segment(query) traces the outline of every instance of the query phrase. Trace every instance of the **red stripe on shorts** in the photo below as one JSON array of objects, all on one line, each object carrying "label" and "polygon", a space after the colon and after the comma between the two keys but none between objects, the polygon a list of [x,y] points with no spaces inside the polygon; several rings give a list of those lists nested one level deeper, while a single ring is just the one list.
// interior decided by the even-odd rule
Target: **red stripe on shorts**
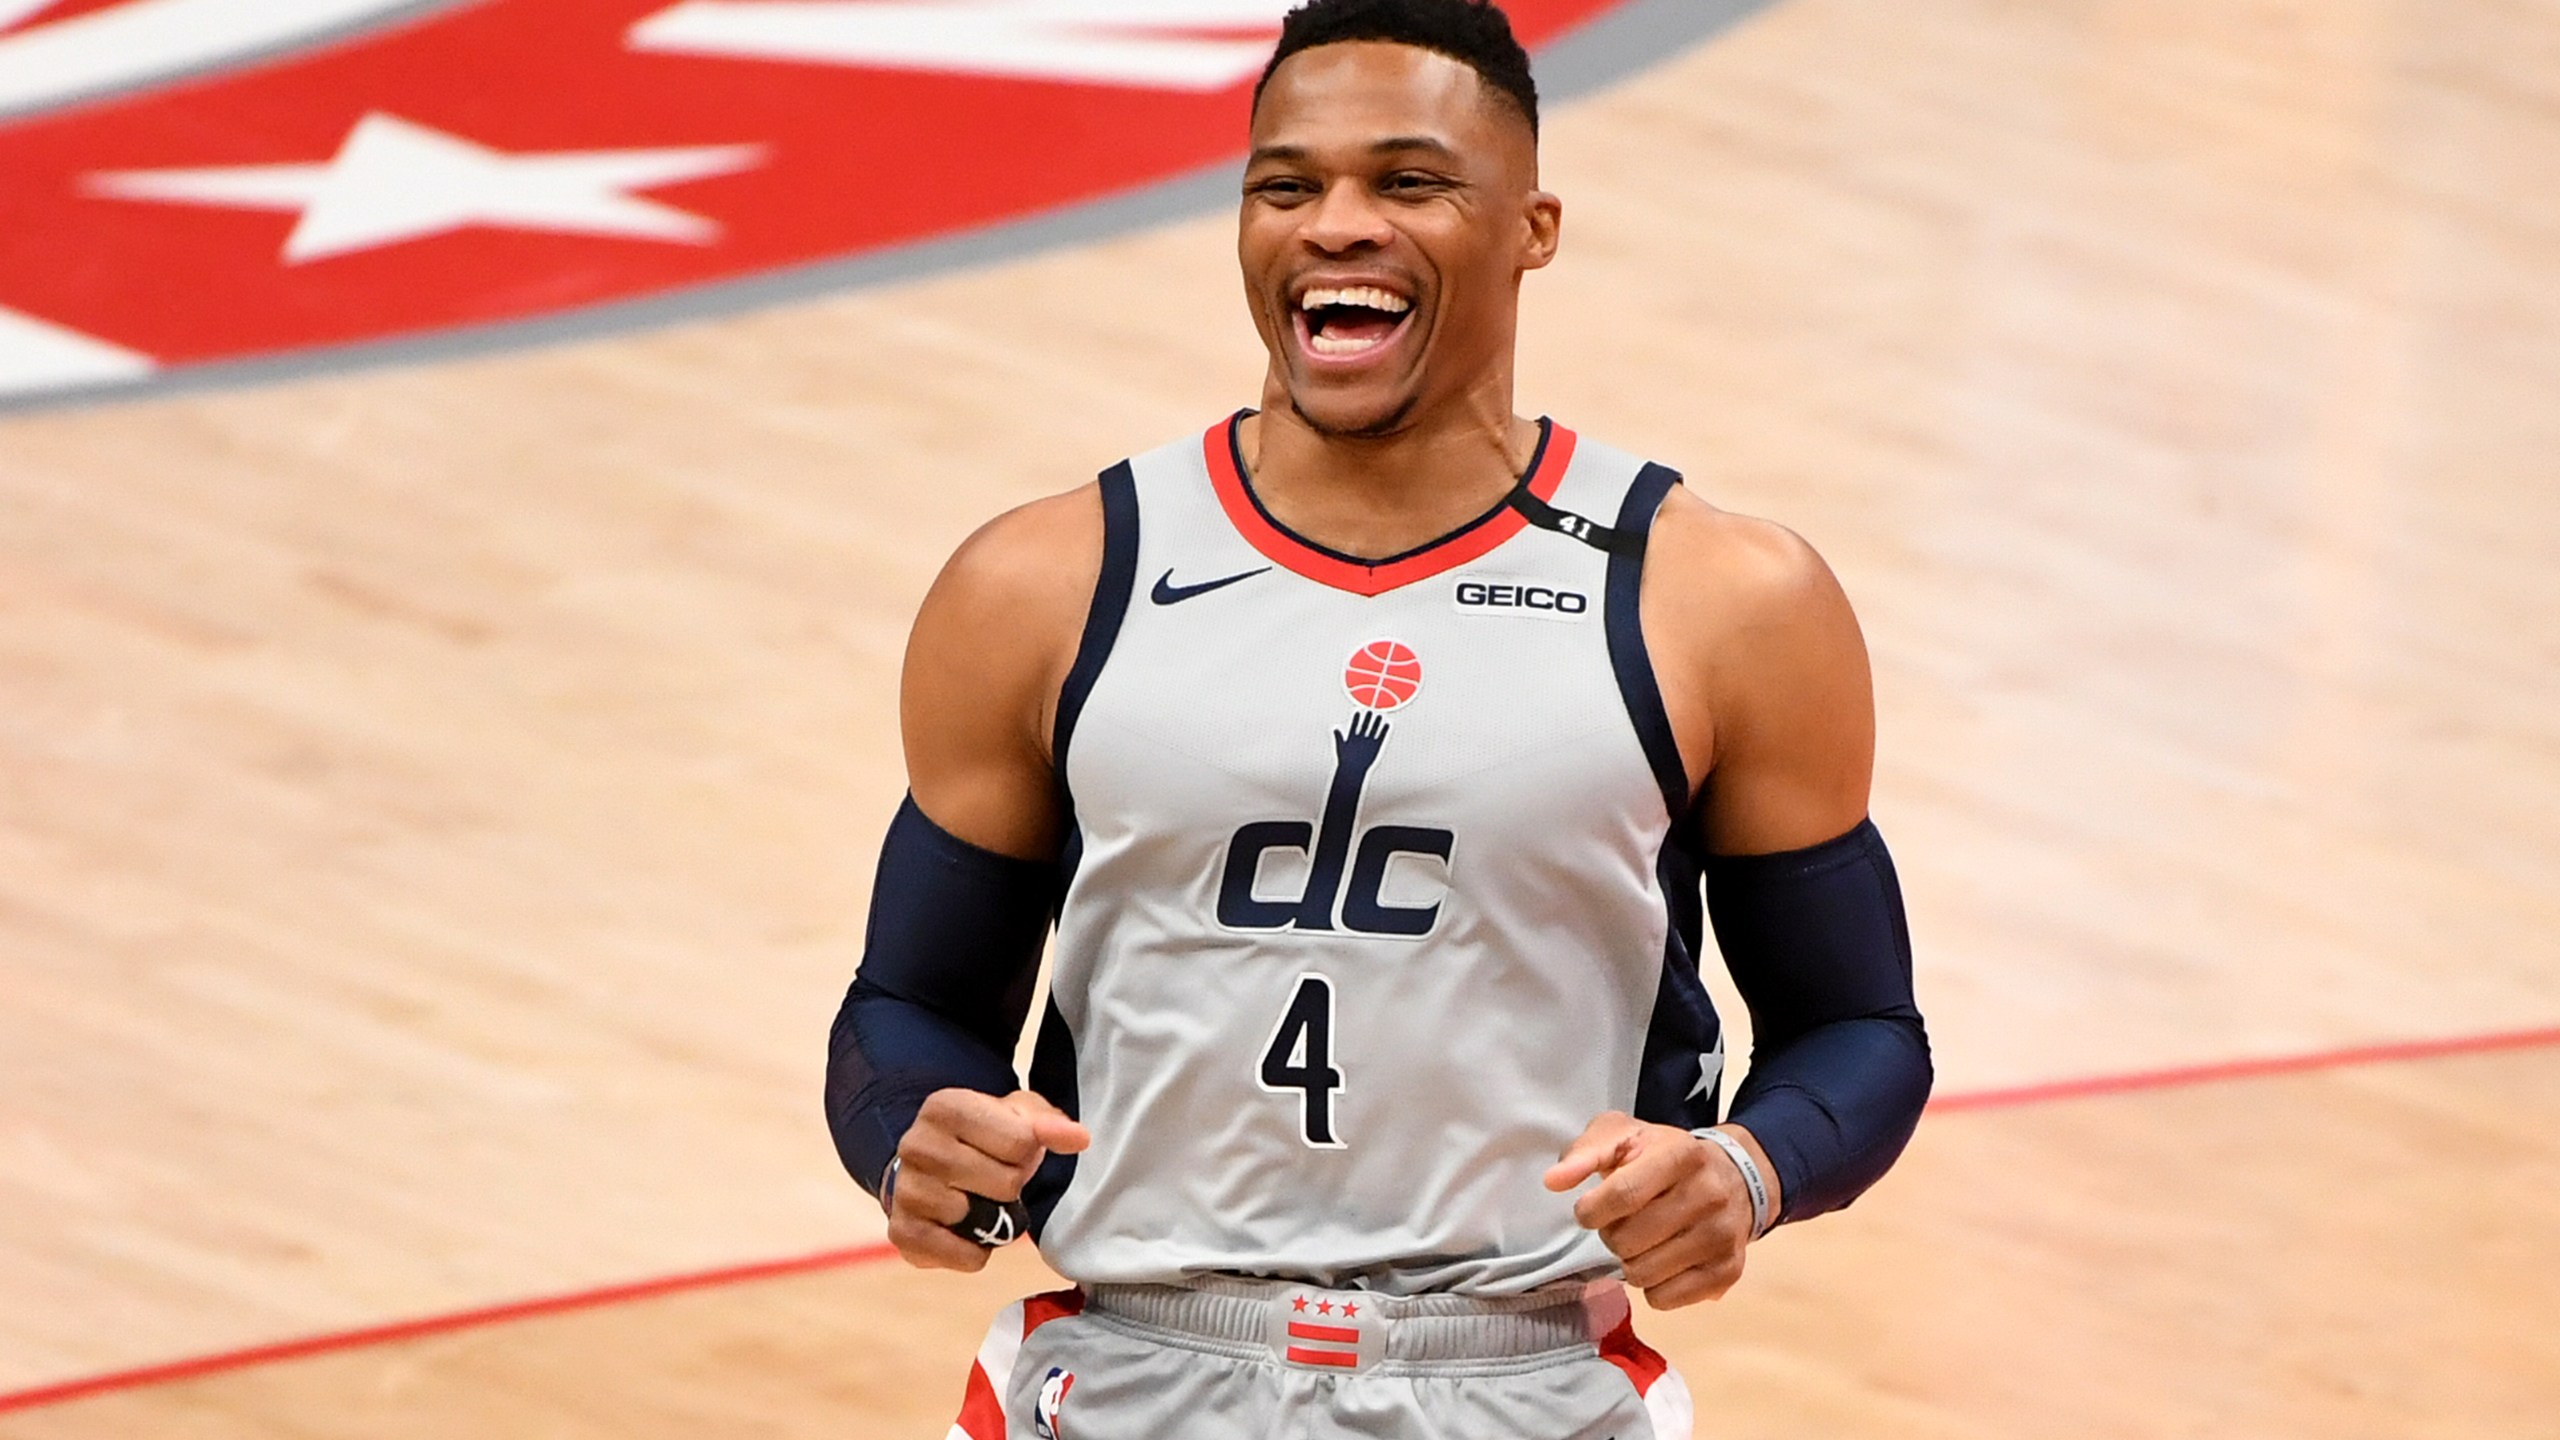
[{"label": "red stripe on shorts", "polygon": [[972,1440],[1006,1440],[1007,1421],[992,1383],[983,1366],[973,1362],[962,1407],[956,1421],[957,1427]]},{"label": "red stripe on shorts", "polygon": [[1045,1324],[1057,1319],[1079,1315],[1085,1307],[1086,1297],[1080,1289],[1069,1289],[1030,1297],[1023,1302],[1024,1316],[1023,1334],[1025,1338]]},{"label": "red stripe on shorts", "polygon": [[1356,1368],[1358,1361],[1356,1352],[1307,1349],[1302,1347],[1292,1346],[1285,1350],[1286,1358],[1293,1363],[1318,1365],[1348,1368]]},{"label": "red stripe on shorts", "polygon": [[1289,1338],[1357,1345],[1361,1333],[1355,1328],[1329,1326],[1293,1321],[1288,1324],[1287,1331]]},{"label": "red stripe on shorts", "polygon": [[1669,1369],[1668,1362],[1636,1336],[1631,1315],[1621,1320],[1600,1342],[1601,1357],[1625,1372],[1640,1397],[1646,1395]]},{"label": "red stripe on shorts", "polygon": [[[1007,1440],[1008,1422],[994,1378],[987,1374],[983,1364],[973,1363],[956,1427],[971,1440]],[[1080,1314],[1085,1307],[1085,1295],[1079,1290],[1072,1289],[1028,1297],[1021,1303],[1023,1339],[1051,1321]]]}]

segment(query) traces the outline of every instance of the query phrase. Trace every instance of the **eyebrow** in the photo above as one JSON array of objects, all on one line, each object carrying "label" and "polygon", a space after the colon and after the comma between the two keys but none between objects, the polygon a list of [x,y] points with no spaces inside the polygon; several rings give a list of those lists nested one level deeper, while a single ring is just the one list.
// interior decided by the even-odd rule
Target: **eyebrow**
[{"label": "eyebrow", "polygon": [[[1455,148],[1435,137],[1415,135],[1388,137],[1372,142],[1367,149],[1374,155],[1416,150],[1429,151],[1450,159],[1460,158]],[[1268,161],[1303,161],[1312,157],[1312,151],[1306,147],[1294,145],[1272,145],[1256,148],[1249,158],[1249,163]]]}]

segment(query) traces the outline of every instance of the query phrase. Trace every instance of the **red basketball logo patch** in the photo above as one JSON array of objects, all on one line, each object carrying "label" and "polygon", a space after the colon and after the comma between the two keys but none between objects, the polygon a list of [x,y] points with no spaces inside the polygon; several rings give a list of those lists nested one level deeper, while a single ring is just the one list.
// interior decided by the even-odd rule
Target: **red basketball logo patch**
[{"label": "red basketball logo patch", "polygon": [[1378,712],[1393,711],[1412,701],[1420,689],[1423,669],[1414,650],[1398,640],[1382,639],[1370,641],[1351,656],[1343,679],[1351,699],[1365,708]]}]

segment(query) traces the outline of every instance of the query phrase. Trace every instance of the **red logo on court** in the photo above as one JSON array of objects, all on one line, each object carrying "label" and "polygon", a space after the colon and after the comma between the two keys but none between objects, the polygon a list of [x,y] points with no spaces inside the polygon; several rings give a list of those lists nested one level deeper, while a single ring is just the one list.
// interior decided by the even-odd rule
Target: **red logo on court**
[{"label": "red logo on court", "polygon": [[[789,271],[792,285],[840,284],[912,263],[915,246],[1133,192],[1240,153],[1250,94],[1291,0],[220,0],[0,0],[0,404],[20,395],[142,382],[173,368],[343,347],[583,312]],[[1507,0],[1522,39],[1540,46],[1629,0]],[[812,267],[885,253],[884,269],[832,272]]]},{"label": "red logo on court", "polygon": [[1343,680],[1351,698],[1366,709],[1381,712],[1395,711],[1414,699],[1421,686],[1422,666],[1414,650],[1398,640],[1380,639],[1366,643],[1349,659]]}]

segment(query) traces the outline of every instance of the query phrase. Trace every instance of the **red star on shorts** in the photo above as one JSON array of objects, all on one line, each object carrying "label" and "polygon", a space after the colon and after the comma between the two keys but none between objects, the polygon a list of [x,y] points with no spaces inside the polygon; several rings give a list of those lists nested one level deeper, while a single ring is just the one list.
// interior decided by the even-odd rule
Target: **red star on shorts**
[{"label": "red star on shorts", "polygon": [[1308,1308],[1308,1300],[1302,1296],[1294,1298],[1293,1305],[1294,1311],[1302,1313]]},{"label": "red star on shorts", "polygon": [[1324,1301],[1320,1300],[1317,1304],[1318,1313],[1323,1314],[1330,1314],[1333,1308],[1329,1301]]},{"label": "red star on shorts", "polygon": [[1347,1318],[1357,1317],[1358,1309],[1356,1303],[1347,1302],[1342,1308],[1343,1315]]}]

